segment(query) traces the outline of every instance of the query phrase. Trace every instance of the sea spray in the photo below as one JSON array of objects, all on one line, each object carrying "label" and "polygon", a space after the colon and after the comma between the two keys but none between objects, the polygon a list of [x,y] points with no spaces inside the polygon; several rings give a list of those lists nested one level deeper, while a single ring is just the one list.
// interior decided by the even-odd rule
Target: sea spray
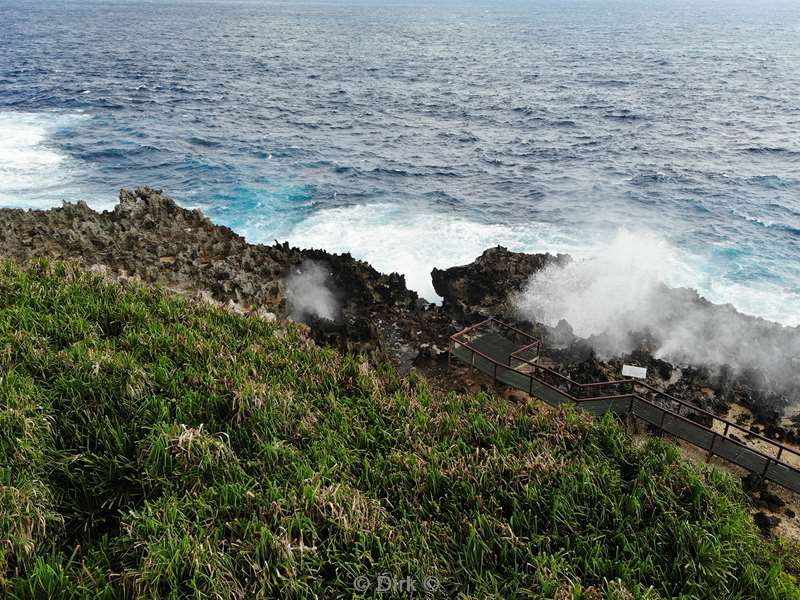
[{"label": "sea spray", "polygon": [[533,276],[514,302],[520,317],[554,326],[563,318],[570,324],[577,335],[588,338],[599,355],[604,358],[625,354],[635,349],[638,337],[630,333],[649,332],[657,344],[654,355],[674,363],[716,366],[727,365],[740,372],[756,369],[764,375],[762,386],[783,391],[800,390],[800,377],[793,357],[800,355],[800,330],[742,314],[730,305],[714,305],[689,288],[670,288],[666,283],[682,277],[674,271],[683,268],[676,249],[652,233],[621,231],[605,248],[601,248],[594,257],[544,269]]},{"label": "sea spray", "polygon": [[339,311],[339,302],[330,286],[328,270],[317,262],[306,260],[301,266],[293,270],[286,279],[286,295],[290,310],[290,315],[294,320],[303,321],[311,317],[335,321]]}]

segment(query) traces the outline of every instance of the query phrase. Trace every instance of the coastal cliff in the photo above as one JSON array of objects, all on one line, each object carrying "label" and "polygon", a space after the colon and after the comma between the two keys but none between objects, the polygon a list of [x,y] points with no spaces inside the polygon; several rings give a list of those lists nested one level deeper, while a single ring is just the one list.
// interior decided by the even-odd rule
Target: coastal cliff
[{"label": "coastal cliff", "polygon": [[[221,304],[239,313],[305,321],[317,343],[391,362],[403,372],[415,366],[440,379],[449,336],[472,322],[492,315],[534,329],[544,338],[558,370],[582,382],[618,377],[623,360],[649,367],[653,382],[707,410],[725,413],[732,402],[750,408],[761,423],[753,428],[777,439],[793,441],[799,436],[793,423],[779,418],[794,405],[795,384],[790,365],[780,364],[782,381],[765,369],[735,369],[725,364],[674,364],[653,356],[657,341],[650,332],[625,332],[631,339],[629,352],[620,356],[603,355],[603,335],[586,340],[574,335],[566,321],[552,327],[522,319],[514,301],[533,275],[547,268],[559,268],[573,261],[568,255],[514,253],[502,247],[488,249],[471,264],[431,272],[435,290],[444,298],[441,306],[429,303],[407,288],[404,275],[379,273],[367,263],[346,254],[334,254],[318,249],[299,249],[282,242],[271,245],[251,244],[227,227],[214,224],[199,211],[181,208],[175,201],[152,188],[120,191],[119,203],[111,211],[97,212],[82,202],[48,210],[0,209],[0,256],[23,262],[39,256],[76,260],[87,268],[121,279],[137,279]],[[767,352],[757,342],[768,335],[786,348],[798,345],[798,330],[738,314],[732,307],[714,305],[690,290],[662,288],[671,310],[660,317],[666,322],[690,308],[709,314],[707,328],[731,323],[744,332],[742,352]],[[309,298],[324,295],[330,305],[323,311]],[[791,352],[784,352],[780,358],[790,362]]]},{"label": "coastal cliff", "polygon": [[686,461],[670,442],[652,437],[640,444],[610,415],[598,421],[577,410],[491,393],[454,393],[432,389],[424,379],[354,355],[321,347],[308,338],[308,327],[287,321],[248,317],[148,285],[113,281],[71,263],[39,259],[23,267],[0,259],[0,587],[0,596],[14,600],[63,599],[193,598],[198,600],[367,597],[384,580],[413,583],[425,598],[718,598],[722,588],[735,598],[797,598],[793,557],[761,536],[738,482],[729,474]]},{"label": "coastal cliff", "polygon": [[[430,304],[407,288],[402,274],[383,274],[353,257],[281,244],[256,245],[150,188],[122,192],[114,210],[98,213],[82,203],[44,211],[0,209],[0,260],[0,287],[7,350],[0,359],[9,376],[0,381],[12,403],[1,407],[7,461],[14,466],[0,493],[15,495],[0,526],[0,589],[33,589],[80,587],[157,595],[164,580],[173,589],[185,584],[167,573],[174,557],[208,598],[234,589],[238,598],[255,593],[269,563],[286,571],[268,582],[269,596],[289,584],[304,594],[352,584],[326,571],[352,548],[353,534],[375,537],[384,546],[403,536],[434,552],[414,572],[430,567],[446,593],[459,589],[486,590],[479,581],[486,567],[503,575],[510,591],[526,584],[528,572],[510,572],[504,559],[453,570],[451,557],[467,565],[476,527],[462,527],[465,507],[479,497],[476,509],[496,518],[504,506],[529,506],[531,488],[545,500],[517,535],[537,534],[541,515],[565,502],[570,506],[564,545],[596,534],[583,529],[599,503],[624,507],[624,515],[603,526],[605,539],[641,544],[631,561],[676,562],[663,543],[682,551],[683,543],[668,539],[676,524],[718,544],[759,577],[736,581],[745,594],[779,597],[794,585],[757,536],[793,537],[796,502],[753,475],[742,478],[748,501],[733,477],[686,462],[673,445],[624,427],[610,416],[597,422],[579,412],[557,410],[526,396],[491,390],[487,381],[445,361],[449,335],[488,315],[511,321],[546,340],[545,360],[556,370],[582,383],[617,378],[623,361],[648,367],[649,381],[709,411],[736,417],[753,432],[790,443],[799,441],[796,423],[780,415],[789,404],[789,393],[762,390],[767,375],[741,372],[724,365],[672,364],[653,355],[658,342],[650,332],[628,332],[636,348],[625,355],[600,358],[601,339],[577,337],[565,320],[552,327],[521,318],[518,301],[535,275],[573,263],[568,255],[514,253],[502,247],[489,248],[471,264],[432,271],[442,305]],[[598,584],[588,561],[579,557],[570,562],[571,575],[605,591],[659,586],[665,596],[692,584],[709,590],[730,577],[693,570],[658,578],[648,571],[613,584]],[[640,498],[648,506],[663,506],[664,540],[634,524],[654,516],[619,499],[637,497],[644,488],[657,494]],[[731,307],[717,307],[689,291],[663,289],[677,305],[728,316]],[[184,552],[169,553],[169,562],[154,558],[178,514]],[[254,520],[270,535],[269,560],[246,549],[262,543],[244,523]],[[520,541],[491,528],[484,533],[502,556]],[[298,537],[290,535],[292,514],[304,514],[313,526]],[[412,533],[421,521],[446,523],[446,535]],[[296,562],[284,548],[308,548],[322,558]],[[215,505],[225,498],[225,521],[195,508]],[[778,326],[736,314],[757,331],[771,331]],[[38,563],[62,574],[56,583],[35,570]],[[66,547],[91,573],[53,551]],[[620,565],[614,543],[603,541],[604,552]],[[347,554],[353,574],[370,571]],[[697,503],[684,497],[690,487],[707,500]],[[443,448],[458,455],[434,465]],[[524,553],[542,553],[538,537]],[[206,530],[185,525],[203,517]],[[549,440],[529,457],[524,449]],[[106,549],[99,541],[106,534],[115,541]],[[225,576],[207,576],[206,566]],[[230,566],[254,564],[253,571]]]}]

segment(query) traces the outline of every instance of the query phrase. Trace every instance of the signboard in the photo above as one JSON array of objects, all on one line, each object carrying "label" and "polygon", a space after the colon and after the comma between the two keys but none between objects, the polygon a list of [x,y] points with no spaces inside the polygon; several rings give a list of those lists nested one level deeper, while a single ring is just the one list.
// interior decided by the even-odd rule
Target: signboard
[{"label": "signboard", "polygon": [[647,369],[645,368],[624,364],[622,370],[622,375],[626,377],[645,379],[647,374]]}]

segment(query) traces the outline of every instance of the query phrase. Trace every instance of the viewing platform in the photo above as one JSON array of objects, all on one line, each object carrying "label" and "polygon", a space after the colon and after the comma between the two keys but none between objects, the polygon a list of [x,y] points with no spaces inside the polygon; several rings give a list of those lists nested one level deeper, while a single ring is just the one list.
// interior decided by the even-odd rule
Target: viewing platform
[{"label": "viewing platform", "polygon": [[543,341],[494,318],[489,318],[450,337],[450,352],[452,356],[491,377],[495,383],[501,383],[525,392],[551,405],[574,404],[597,417],[609,411],[619,415],[631,415],[666,433],[683,440],[707,452],[709,457],[718,456],[763,478],[800,493],[800,452],[666,393],[640,380],[624,379],[585,384],[576,382],[549,367],[543,353]]}]

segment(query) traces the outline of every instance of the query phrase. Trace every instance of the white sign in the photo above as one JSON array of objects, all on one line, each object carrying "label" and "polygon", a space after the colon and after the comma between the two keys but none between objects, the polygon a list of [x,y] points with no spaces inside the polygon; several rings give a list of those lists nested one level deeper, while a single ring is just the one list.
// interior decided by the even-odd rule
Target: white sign
[{"label": "white sign", "polygon": [[647,369],[645,368],[624,364],[622,370],[622,375],[626,377],[631,377],[635,378],[646,379]]}]

